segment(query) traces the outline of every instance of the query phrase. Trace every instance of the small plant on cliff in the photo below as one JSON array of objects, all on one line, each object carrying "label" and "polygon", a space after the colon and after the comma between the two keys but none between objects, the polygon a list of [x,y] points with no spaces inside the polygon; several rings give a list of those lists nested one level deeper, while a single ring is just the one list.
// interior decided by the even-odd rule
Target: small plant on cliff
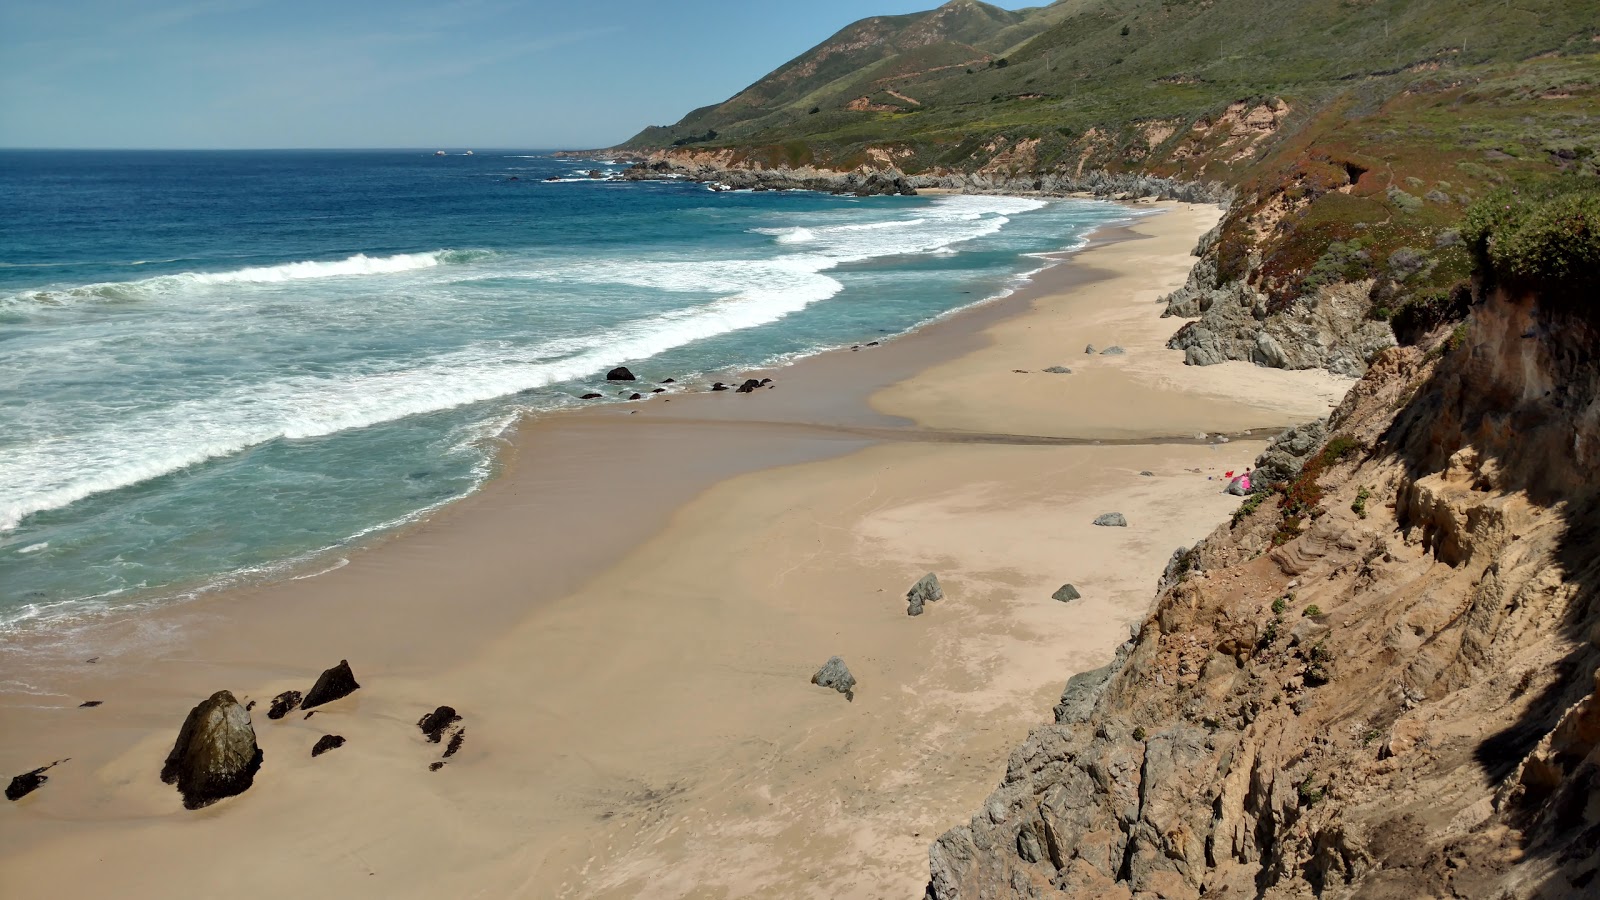
[{"label": "small plant on cliff", "polygon": [[1317,604],[1311,604],[1303,612],[1303,616],[1309,618],[1314,618],[1320,616],[1322,612]]},{"label": "small plant on cliff", "polygon": [[1363,486],[1359,490],[1357,495],[1350,508],[1359,518],[1365,519],[1369,516],[1366,507],[1366,502],[1371,496],[1371,492],[1367,487]]},{"label": "small plant on cliff", "polygon": [[1137,726],[1132,733],[1132,738],[1137,741],[1144,741],[1146,738],[1146,730],[1141,726]]},{"label": "small plant on cliff", "polygon": [[1305,807],[1313,806],[1324,798],[1324,791],[1313,784],[1313,776],[1308,774],[1297,786],[1297,793],[1300,806]]},{"label": "small plant on cliff", "polygon": [[1332,660],[1332,653],[1326,647],[1325,641],[1320,641],[1310,649],[1308,656],[1308,662],[1304,675],[1305,683],[1309,686],[1316,687],[1326,684],[1332,680],[1328,667]]},{"label": "small plant on cliff", "polygon": [[1281,597],[1273,602],[1271,609],[1274,614],[1280,616],[1287,610],[1288,603],[1286,598]]}]

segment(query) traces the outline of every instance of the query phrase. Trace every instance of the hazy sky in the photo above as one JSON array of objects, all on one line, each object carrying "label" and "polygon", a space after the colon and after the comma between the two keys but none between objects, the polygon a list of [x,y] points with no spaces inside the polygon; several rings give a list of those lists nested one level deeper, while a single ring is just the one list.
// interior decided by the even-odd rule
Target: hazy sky
[{"label": "hazy sky", "polygon": [[646,124],[668,124],[692,108],[721,100],[858,18],[930,8],[941,0],[707,0],[674,3],[621,0],[578,2],[467,0],[0,0],[0,147],[215,148],[346,147],[593,147],[621,142]]}]

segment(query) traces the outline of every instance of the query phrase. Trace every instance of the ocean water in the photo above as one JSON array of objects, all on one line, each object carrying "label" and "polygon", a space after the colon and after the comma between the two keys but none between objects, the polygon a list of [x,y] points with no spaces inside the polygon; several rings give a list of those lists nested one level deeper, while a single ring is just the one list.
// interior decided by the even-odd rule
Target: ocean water
[{"label": "ocean water", "polygon": [[580,170],[621,171],[621,165],[577,163],[530,152],[110,152],[0,152],[0,629],[37,626],[132,604],[162,601],[235,580],[269,577],[469,493],[493,471],[492,437],[519,413],[573,407],[588,390],[616,396],[603,373],[625,363],[644,376],[691,381],[702,373],[759,365],[905,331],[955,309],[1006,292],[1043,263],[1036,255],[1077,245],[1094,226],[1128,218],[1126,209],[1104,203],[993,197],[842,198],[806,192],[716,193],[697,183],[635,183],[579,177]]}]

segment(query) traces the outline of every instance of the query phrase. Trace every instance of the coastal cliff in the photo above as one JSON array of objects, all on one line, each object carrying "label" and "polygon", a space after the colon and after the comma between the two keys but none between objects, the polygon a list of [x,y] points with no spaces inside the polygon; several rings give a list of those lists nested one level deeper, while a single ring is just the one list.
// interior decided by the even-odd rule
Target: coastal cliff
[{"label": "coastal cliff", "polygon": [[[1600,864],[1600,696],[1599,528],[1593,510],[1600,396],[1596,325],[1586,306],[1588,274],[1539,281],[1496,276],[1488,262],[1466,322],[1437,330],[1418,345],[1383,350],[1328,421],[1328,436],[1289,478],[1249,498],[1232,521],[1172,560],[1151,615],[1109,666],[1071,679],[1049,724],[1014,752],[1000,787],[971,822],[943,835],[931,848],[930,898],[1031,897],[1592,897]],[[1515,238],[1479,233],[1477,247],[1509,246]],[[1577,217],[1576,239],[1592,242],[1593,227]]]}]

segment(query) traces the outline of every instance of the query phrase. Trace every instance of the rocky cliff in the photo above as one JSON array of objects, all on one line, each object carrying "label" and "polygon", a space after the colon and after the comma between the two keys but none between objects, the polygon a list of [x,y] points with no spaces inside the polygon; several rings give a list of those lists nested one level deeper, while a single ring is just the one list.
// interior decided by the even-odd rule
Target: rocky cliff
[{"label": "rocky cliff", "polygon": [[1233,521],[1174,559],[1150,617],[1107,668],[1072,678],[1050,725],[1038,729],[1013,753],[1001,785],[972,821],[943,835],[930,849],[929,898],[1522,897],[1593,897],[1600,888],[1600,601],[1600,516],[1594,508],[1600,448],[1600,335],[1577,299],[1482,285],[1467,324],[1439,329],[1423,346],[1383,349],[1328,423],[1326,441],[1314,429],[1287,436],[1263,461],[1292,477],[1247,500]]}]

